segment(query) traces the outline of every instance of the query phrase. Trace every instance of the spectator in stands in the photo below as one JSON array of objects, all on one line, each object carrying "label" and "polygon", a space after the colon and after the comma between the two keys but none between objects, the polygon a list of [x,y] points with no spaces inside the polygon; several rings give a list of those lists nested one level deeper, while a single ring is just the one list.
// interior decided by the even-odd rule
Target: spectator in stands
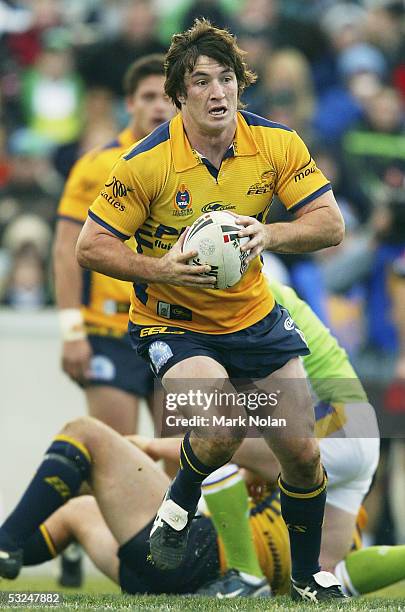
[{"label": "spectator in stands", "polygon": [[59,146],[55,151],[53,158],[53,163],[56,169],[61,176],[66,179],[72,166],[76,160],[90,150],[103,145],[113,139],[119,128],[118,124],[116,104],[116,99],[110,90],[100,88],[95,88],[87,90],[84,101],[84,123],[83,128],[79,136],[75,141]]},{"label": "spectator in stands", "polygon": [[10,151],[8,176],[0,190],[0,242],[2,233],[8,224],[21,214],[30,213],[36,214],[51,226],[54,220],[58,197],[62,187],[61,182],[53,169],[49,159],[49,150],[42,140],[30,131],[21,129],[15,132],[10,139],[9,144]]},{"label": "spectator in stands", "polygon": [[82,112],[83,90],[81,80],[75,71],[67,32],[59,30],[48,30],[44,36],[43,49],[34,66],[23,75],[22,84],[22,104],[26,125],[32,130],[52,144],[59,144],[73,141],[78,135],[82,126]]},{"label": "spectator in stands", "polygon": [[403,152],[405,145],[405,124],[404,103],[400,95],[395,89],[388,87],[382,87],[372,95],[365,106],[365,113],[364,120],[345,134],[343,141],[343,161],[346,168],[346,179],[349,185],[355,184],[364,196],[363,203],[368,202],[367,217],[371,213],[376,194],[385,186],[397,188],[404,184],[405,176],[405,159]]},{"label": "spectator in stands", "polygon": [[3,296],[2,303],[19,310],[27,310],[38,309],[49,303],[46,263],[49,253],[51,234],[49,226],[36,215],[22,215],[13,222],[7,229],[3,238],[3,244],[7,249],[10,256],[10,262],[8,279],[3,290]]},{"label": "spectator in stands", "polygon": [[157,35],[157,28],[158,24],[157,15],[152,3],[148,0],[122,0],[118,6],[119,25],[117,33],[110,39],[102,40],[95,44],[83,47],[78,51],[78,67],[88,87],[101,87],[113,92],[116,96],[123,96],[122,81],[126,70],[131,63],[141,56],[152,53],[163,52],[167,50],[160,42]]},{"label": "spectator in stands", "polygon": [[374,225],[376,229],[376,247],[367,284],[366,312],[367,336],[369,345],[375,356],[377,361],[381,361],[382,356],[386,366],[392,368],[395,355],[399,347],[398,334],[393,318],[392,303],[389,290],[389,280],[392,262],[400,256],[405,249],[405,181],[401,187],[385,191],[374,216]]},{"label": "spectator in stands", "polygon": [[267,93],[263,77],[265,70],[266,60],[271,54],[272,48],[268,29],[263,25],[260,29],[252,28],[247,25],[239,25],[237,32],[238,43],[246,52],[249,59],[249,64],[259,77],[243,94],[243,103],[248,106],[249,111],[264,116],[268,116],[268,106]]},{"label": "spectator in stands", "polygon": [[282,123],[296,130],[305,141],[310,143],[312,139],[312,122],[315,104],[312,76],[309,62],[301,52],[293,48],[286,48],[275,51],[266,61],[263,80],[266,91],[266,111],[265,115],[275,122]]},{"label": "spectator in stands", "polygon": [[235,15],[235,24],[231,29],[238,32],[238,24],[252,31],[260,31],[266,29],[269,33],[271,47],[276,49],[293,46],[299,50],[311,61],[324,51],[325,41],[316,19],[308,18],[307,6],[303,7],[301,3],[295,11],[287,10],[286,1],[274,0],[247,0],[242,3],[240,10]]},{"label": "spectator in stands", "polygon": [[320,96],[314,124],[320,138],[333,144],[339,143],[345,132],[351,128],[363,118],[368,101],[381,87],[387,75],[387,65],[383,55],[376,47],[363,43],[358,43],[341,50],[336,57],[336,65],[340,80],[339,84],[330,88],[325,94]]},{"label": "spectator in stands", "polygon": [[15,59],[20,67],[24,67],[32,65],[35,63],[42,51],[43,42],[42,38],[48,29],[54,28],[63,25],[63,18],[62,3],[58,0],[37,0],[34,2],[27,2],[25,7],[25,11],[14,9],[12,16],[16,19],[18,18],[18,27],[9,33],[6,39],[6,43],[8,51]]},{"label": "spectator in stands", "polygon": [[376,2],[374,0],[366,2],[369,6],[365,24],[367,40],[382,51],[389,65],[390,74],[402,65],[402,70],[405,70],[405,44],[403,32],[403,19],[405,15],[405,5],[403,0],[380,0]]},{"label": "spectator in stands", "polygon": [[184,31],[192,26],[196,18],[203,16],[218,27],[224,28],[227,24],[227,13],[225,10],[217,0],[194,0],[183,16],[182,23],[180,27],[180,31]]}]

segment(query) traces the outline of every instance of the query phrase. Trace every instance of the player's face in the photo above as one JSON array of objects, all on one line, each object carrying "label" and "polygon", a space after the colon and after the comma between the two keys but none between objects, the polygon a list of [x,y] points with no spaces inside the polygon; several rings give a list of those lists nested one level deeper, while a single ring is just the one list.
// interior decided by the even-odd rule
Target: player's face
[{"label": "player's face", "polygon": [[134,120],[139,137],[143,137],[147,135],[164,122],[172,118],[175,113],[175,108],[164,92],[164,83],[165,79],[163,75],[150,75],[140,81],[134,95],[127,97],[127,108]]},{"label": "player's face", "polygon": [[209,133],[221,132],[235,122],[238,98],[238,88],[236,76],[233,70],[220,64],[214,59],[207,56],[199,56],[192,72],[186,73],[185,80],[186,94],[184,98],[179,97],[182,104],[182,112],[185,119],[191,121],[198,128]]}]

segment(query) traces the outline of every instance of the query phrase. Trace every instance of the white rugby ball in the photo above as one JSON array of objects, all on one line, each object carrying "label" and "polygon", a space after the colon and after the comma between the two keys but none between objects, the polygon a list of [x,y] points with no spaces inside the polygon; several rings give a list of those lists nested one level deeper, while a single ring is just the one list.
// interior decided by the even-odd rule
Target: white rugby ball
[{"label": "white rugby ball", "polygon": [[241,251],[240,247],[248,241],[248,237],[240,238],[238,233],[242,227],[235,223],[235,217],[230,213],[223,211],[215,211],[200,216],[186,231],[187,233],[183,245],[183,252],[192,251],[197,251],[198,255],[188,261],[189,265],[211,265],[210,275],[216,276],[216,289],[225,289],[234,286],[241,278],[247,268],[246,259],[249,253]]}]

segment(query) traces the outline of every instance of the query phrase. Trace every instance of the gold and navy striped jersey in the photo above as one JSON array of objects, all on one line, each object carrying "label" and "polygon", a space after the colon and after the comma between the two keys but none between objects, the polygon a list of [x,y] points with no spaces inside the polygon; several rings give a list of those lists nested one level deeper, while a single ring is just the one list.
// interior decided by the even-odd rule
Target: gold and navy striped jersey
[{"label": "gold and navy striped jersey", "polygon": [[[280,496],[278,489],[273,493],[265,495],[262,500],[255,501],[251,500],[250,505],[249,519],[253,538],[253,542],[258,560],[262,571],[271,586],[272,590],[275,594],[283,594],[289,592],[291,567],[289,537],[286,525],[281,515]],[[228,570],[223,542],[219,536],[218,541],[218,549],[221,574]]]},{"label": "gold and navy striped jersey", "polygon": [[[169,122],[161,126],[122,156],[112,170],[103,190],[89,210],[89,216],[123,240],[135,234],[139,252],[152,257],[162,257],[178,239],[183,230],[207,211],[224,210],[265,220],[274,194],[278,196],[288,210],[295,211],[330,189],[330,184],[317,167],[304,143],[293,130],[242,110],[238,115],[234,142],[225,155],[219,171],[191,148],[184,129],[181,112]],[[274,298],[261,272],[261,263],[259,257],[253,261],[240,281],[231,289],[217,290],[182,287],[156,283],[136,283],[131,298],[130,320],[140,325],[167,324],[167,318],[174,319],[174,324],[194,331],[215,334],[234,332],[254,324],[270,312],[274,304]]]},{"label": "gold and navy striped jersey", "polygon": [[[256,554],[262,571],[271,586],[273,593],[280,595],[288,593],[290,588],[291,568],[291,562],[289,536],[287,527],[281,515],[280,495],[279,490],[262,494],[262,499],[256,500],[250,500],[250,514],[249,518]],[[367,524],[367,514],[365,508],[361,506],[357,517],[351,550],[358,550],[362,548],[362,532]],[[221,573],[225,573],[228,569],[223,541],[218,537],[218,550]]]},{"label": "gold and navy striped jersey", "polygon": [[[117,139],[102,147],[89,152],[79,159],[71,169],[58,209],[58,219],[65,219],[82,224],[86,220],[89,207],[99,193],[107,178],[111,169],[121,154],[131,146],[134,142],[132,131],[128,128],[118,135]],[[82,309],[86,325],[90,332],[94,333],[123,335],[127,329],[131,287],[130,283],[85,270],[83,274]]]}]

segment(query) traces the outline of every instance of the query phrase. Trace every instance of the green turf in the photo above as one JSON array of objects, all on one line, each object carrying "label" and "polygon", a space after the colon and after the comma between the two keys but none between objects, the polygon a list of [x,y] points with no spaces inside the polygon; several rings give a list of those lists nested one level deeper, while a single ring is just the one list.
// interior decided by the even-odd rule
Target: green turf
[{"label": "green turf", "polygon": [[[141,596],[133,597],[120,595],[118,588],[106,579],[97,577],[87,578],[84,588],[80,592],[76,593],[70,589],[57,588],[54,578],[46,577],[23,577],[14,582],[6,581],[0,582],[0,609],[17,610],[33,610],[34,606],[11,606],[3,604],[6,592],[27,591],[35,592],[42,591],[57,591],[61,593],[63,598],[63,604],[58,606],[38,606],[37,609],[60,610],[131,610],[143,612],[202,612],[221,611],[234,612],[238,611],[255,612],[269,611],[280,612],[291,609],[300,610],[315,609],[312,605],[295,604],[286,597],[280,597],[272,600],[264,599],[244,599],[238,598],[224,602],[208,598],[196,597],[162,596]],[[379,598],[355,599],[345,604],[335,605],[322,605],[316,609],[329,610],[343,610],[348,612],[362,610],[384,610],[405,612],[405,581],[377,594]]]}]

